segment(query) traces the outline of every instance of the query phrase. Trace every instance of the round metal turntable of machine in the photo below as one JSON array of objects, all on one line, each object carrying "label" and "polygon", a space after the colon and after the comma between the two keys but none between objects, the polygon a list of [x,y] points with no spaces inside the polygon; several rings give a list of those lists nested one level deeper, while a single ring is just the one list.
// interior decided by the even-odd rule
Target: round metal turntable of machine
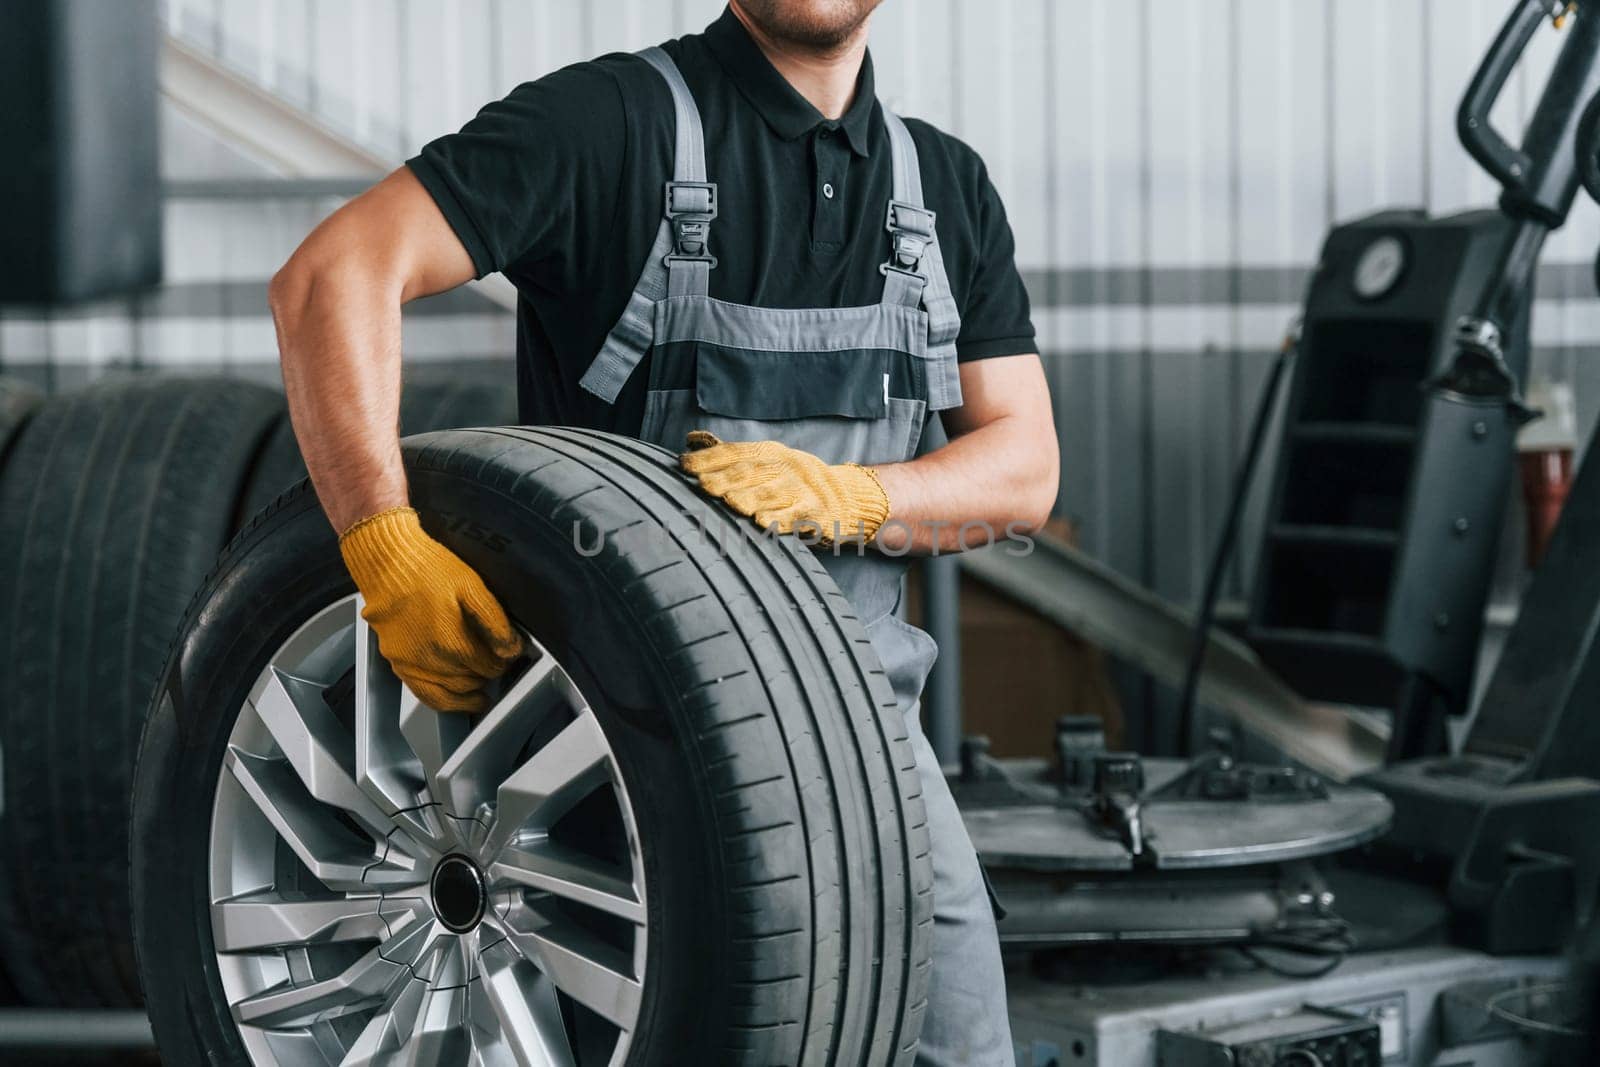
[{"label": "round metal turntable of machine", "polygon": [[1065,761],[997,760],[965,753],[962,779],[953,783],[970,836],[983,862],[992,868],[1045,872],[1163,870],[1235,867],[1287,862],[1345,850],[1379,837],[1390,825],[1393,805],[1377,791],[1333,783],[1296,768],[1238,763],[1218,752],[1191,762],[1100,751],[1069,755]]}]

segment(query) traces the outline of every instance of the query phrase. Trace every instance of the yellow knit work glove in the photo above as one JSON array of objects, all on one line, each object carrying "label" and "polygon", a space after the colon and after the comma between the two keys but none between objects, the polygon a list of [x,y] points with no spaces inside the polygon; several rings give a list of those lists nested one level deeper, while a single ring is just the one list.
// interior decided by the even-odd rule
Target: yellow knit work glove
[{"label": "yellow knit work glove", "polygon": [[522,651],[522,641],[497,599],[464,561],[424,531],[415,509],[397,506],[357,522],[341,535],[339,545],[348,569],[366,603],[361,614],[378,635],[379,650],[401,680],[424,703],[438,711],[482,711],[487,704],[484,683],[502,674]]},{"label": "yellow knit work glove", "polygon": [[889,502],[874,470],[853,463],[830,465],[813,455],[773,441],[724,443],[708,431],[694,430],[687,435],[688,450],[680,455],[680,467],[697,478],[702,491],[721,500],[735,511],[751,518],[764,529],[775,528],[781,533],[792,533],[798,528],[815,534],[823,545],[854,539],[872,540],[889,515]]}]

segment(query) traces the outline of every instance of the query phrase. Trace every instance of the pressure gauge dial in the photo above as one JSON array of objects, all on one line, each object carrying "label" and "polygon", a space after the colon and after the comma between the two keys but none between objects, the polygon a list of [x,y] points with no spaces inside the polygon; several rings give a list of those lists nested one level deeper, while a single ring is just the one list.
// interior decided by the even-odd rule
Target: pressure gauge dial
[{"label": "pressure gauge dial", "polygon": [[1359,256],[1353,274],[1352,283],[1355,294],[1363,300],[1376,300],[1388,294],[1397,284],[1407,265],[1407,256],[1405,246],[1397,236],[1383,236],[1372,241]]}]

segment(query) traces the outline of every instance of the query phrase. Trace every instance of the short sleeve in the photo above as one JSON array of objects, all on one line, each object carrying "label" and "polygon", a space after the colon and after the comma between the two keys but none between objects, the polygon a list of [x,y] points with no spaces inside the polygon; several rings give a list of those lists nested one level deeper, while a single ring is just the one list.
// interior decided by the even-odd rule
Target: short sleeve
[{"label": "short sleeve", "polygon": [[986,168],[980,168],[978,176],[978,222],[976,263],[965,306],[961,309],[962,321],[957,341],[958,360],[964,361],[1037,352],[1037,346],[1028,295],[1015,262],[1015,241],[1000,197],[989,178]]},{"label": "short sleeve", "polygon": [[540,261],[569,263],[578,258],[578,247],[596,219],[609,220],[615,211],[626,145],[623,103],[615,77],[600,61],[572,65],[519,87],[504,98],[486,106],[460,130],[427,143],[406,165],[426,188],[468,252],[479,277],[517,265],[536,271]]}]

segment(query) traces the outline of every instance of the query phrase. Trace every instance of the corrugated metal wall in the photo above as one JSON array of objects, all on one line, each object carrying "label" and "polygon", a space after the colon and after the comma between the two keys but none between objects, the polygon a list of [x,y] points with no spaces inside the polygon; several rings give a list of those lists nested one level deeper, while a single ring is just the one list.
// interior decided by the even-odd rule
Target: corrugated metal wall
[{"label": "corrugated metal wall", "polygon": [[[1387,206],[1423,206],[1438,213],[1491,202],[1494,191],[1457,145],[1451,126],[1458,93],[1510,4],[1503,0],[886,0],[872,28],[881,95],[894,107],[937,123],[980,149],[1008,205],[1057,407],[1065,470],[1060,510],[1078,520],[1086,547],[1173,598],[1194,594],[1255,394],[1329,223]],[[168,29],[396,161],[433,136],[458,126],[485,100],[565,63],[605,51],[636,48],[704,25],[721,7],[711,0],[167,0]],[[276,376],[262,283],[331,202],[175,200],[169,207],[169,291],[56,316],[0,315],[0,364],[67,385],[116,365],[221,367],[236,373]],[[1585,426],[1600,403],[1600,367],[1580,355],[1600,334],[1588,265],[1600,240],[1600,213],[1586,202],[1551,246],[1535,326],[1541,370],[1578,383]],[[411,359],[503,359],[512,344],[508,318],[465,298],[407,318]],[[251,167],[168,115],[166,157],[174,177],[251,172]],[[1513,132],[1531,108],[1559,37],[1545,31],[1505,97],[1499,122]]]}]

